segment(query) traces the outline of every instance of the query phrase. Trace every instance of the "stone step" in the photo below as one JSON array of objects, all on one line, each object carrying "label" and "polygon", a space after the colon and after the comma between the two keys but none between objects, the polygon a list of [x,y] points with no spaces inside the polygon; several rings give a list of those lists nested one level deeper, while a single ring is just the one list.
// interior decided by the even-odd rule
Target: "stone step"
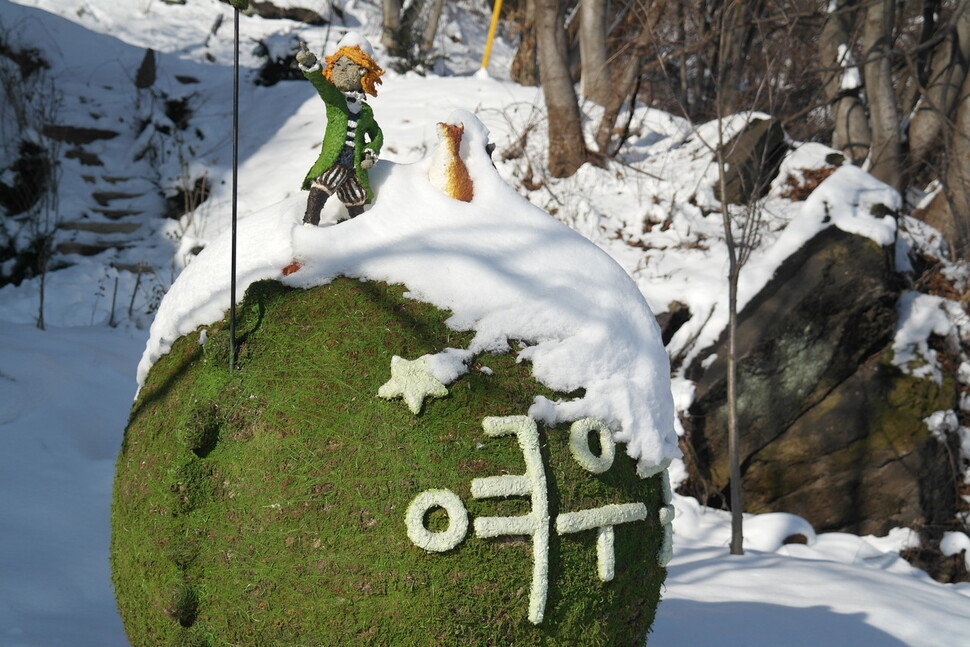
[{"label": "stone step", "polygon": [[97,203],[102,207],[108,207],[111,201],[136,198],[144,195],[144,193],[132,193],[116,191],[96,191],[91,194],[92,196]]},{"label": "stone step", "polygon": [[[148,192],[154,190],[154,184],[149,180],[142,177],[113,175],[103,172],[101,173],[92,173],[84,174],[80,176],[87,184],[98,186],[111,185],[111,188],[104,189],[100,189],[101,192],[108,193],[132,193],[136,195],[143,195]],[[119,187],[116,185],[127,185],[123,187]]]},{"label": "stone step", "polygon": [[126,249],[130,246],[125,245],[102,243],[82,243],[70,241],[59,243],[56,248],[56,251],[61,254],[70,255],[93,256],[112,249]]},{"label": "stone step", "polygon": [[118,136],[119,132],[110,130],[94,128],[77,127],[67,125],[47,124],[43,126],[43,134],[47,137],[62,142],[70,144],[79,145],[88,144],[98,140],[108,140]]},{"label": "stone step", "polygon": [[84,151],[79,145],[65,152],[65,157],[69,159],[77,159],[82,166],[103,166],[103,162],[98,155]]},{"label": "stone step", "polygon": [[112,220],[116,220],[127,217],[137,215],[141,215],[143,212],[139,210],[127,209],[116,209],[94,208],[90,210]]},{"label": "stone step", "polygon": [[64,230],[92,232],[100,234],[127,234],[132,233],[141,228],[141,223],[111,221],[107,222],[99,221],[78,220],[58,223],[58,228]]},{"label": "stone step", "polygon": [[125,271],[136,274],[154,274],[155,272],[154,268],[144,263],[115,263],[110,264],[116,269],[120,271]]}]

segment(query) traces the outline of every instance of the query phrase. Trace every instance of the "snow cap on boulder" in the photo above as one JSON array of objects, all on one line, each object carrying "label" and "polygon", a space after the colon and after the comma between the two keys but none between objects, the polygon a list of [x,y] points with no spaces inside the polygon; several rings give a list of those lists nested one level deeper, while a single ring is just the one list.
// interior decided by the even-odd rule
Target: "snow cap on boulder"
[{"label": "snow cap on boulder", "polygon": [[[454,330],[475,333],[466,351],[473,356],[514,351],[520,361],[531,362],[533,377],[547,388],[564,395],[582,389],[579,394],[551,399],[537,394],[528,415],[549,427],[591,417],[607,424],[647,476],[680,456],[675,428],[668,359],[657,323],[640,290],[621,267],[596,245],[517,194],[490,162],[487,127],[472,113],[458,109],[446,122],[463,130],[457,156],[475,189],[469,203],[446,196],[428,179],[430,160],[410,165],[379,163],[373,170],[378,199],[364,214],[335,226],[308,228],[301,226],[304,199],[299,195],[259,216],[239,222],[238,295],[256,280],[275,279],[291,287],[306,289],[329,283],[340,276],[406,286],[408,297],[451,313],[446,324]],[[222,318],[229,307],[228,285],[212,279],[229,266],[230,238],[225,235],[211,242],[185,269],[161,302],[139,370],[140,384],[157,358],[169,351],[174,340]],[[296,261],[299,270],[285,275],[282,271]]]}]

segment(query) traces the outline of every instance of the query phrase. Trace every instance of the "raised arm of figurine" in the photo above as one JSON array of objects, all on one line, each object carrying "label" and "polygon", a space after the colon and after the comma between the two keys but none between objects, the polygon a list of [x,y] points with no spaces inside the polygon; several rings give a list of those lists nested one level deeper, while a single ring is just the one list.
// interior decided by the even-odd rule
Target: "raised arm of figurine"
[{"label": "raised arm of figurine", "polygon": [[317,56],[307,48],[307,44],[301,41],[300,45],[301,49],[295,56],[297,62],[303,71],[314,67],[317,63]]}]

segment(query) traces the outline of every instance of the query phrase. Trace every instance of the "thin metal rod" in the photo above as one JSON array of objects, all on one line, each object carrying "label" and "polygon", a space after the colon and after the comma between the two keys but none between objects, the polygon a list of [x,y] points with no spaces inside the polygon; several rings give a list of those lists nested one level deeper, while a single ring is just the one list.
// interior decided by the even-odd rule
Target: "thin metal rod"
[{"label": "thin metal rod", "polygon": [[231,220],[231,269],[230,292],[230,346],[229,371],[235,370],[237,355],[236,322],[237,226],[238,144],[239,119],[239,20],[240,9],[234,8],[234,45],[233,88],[232,155]]}]

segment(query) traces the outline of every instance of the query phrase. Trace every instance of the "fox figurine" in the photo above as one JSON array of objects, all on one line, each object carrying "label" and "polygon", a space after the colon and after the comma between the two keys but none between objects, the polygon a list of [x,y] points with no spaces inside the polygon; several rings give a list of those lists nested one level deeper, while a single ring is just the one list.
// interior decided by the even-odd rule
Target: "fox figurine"
[{"label": "fox figurine", "polygon": [[460,155],[460,148],[464,129],[463,125],[455,125],[444,123],[437,123],[438,144],[433,154],[428,174],[429,182],[448,197],[465,202],[470,202],[474,194],[474,185],[466,166]]}]

